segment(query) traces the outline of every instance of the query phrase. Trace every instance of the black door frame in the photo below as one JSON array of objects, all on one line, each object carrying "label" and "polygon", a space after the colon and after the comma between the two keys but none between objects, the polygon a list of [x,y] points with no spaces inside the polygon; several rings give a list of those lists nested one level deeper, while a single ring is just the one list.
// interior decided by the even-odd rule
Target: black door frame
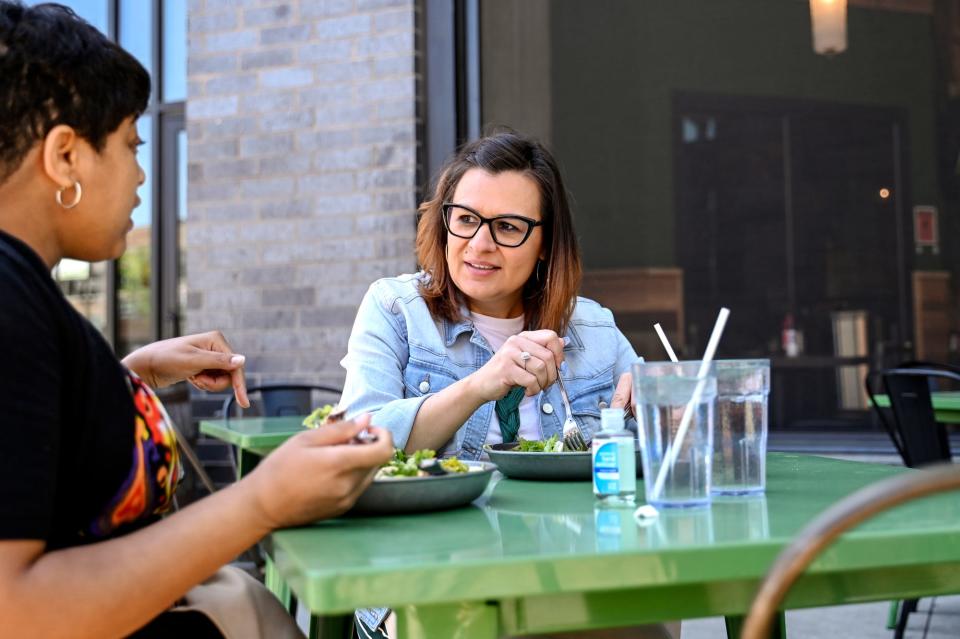
[{"label": "black door frame", "polygon": [[[910,286],[909,273],[913,265],[913,255],[909,252],[906,240],[910,231],[906,203],[912,201],[909,176],[910,160],[908,114],[903,108],[856,104],[848,104],[806,99],[744,96],[681,91],[674,94],[672,99],[673,163],[673,176],[679,175],[680,159],[675,142],[680,139],[683,111],[705,111],[754,114],[783,117],[784,129],[785,214],[789,223],[792,215],[792,186],[790,176],[789,118],[805,115],[839,115],[864,119],[873,119],[891,123],[893,144],[892,155],[894,174],[893,196],[897,235],[897,260],[898,322],[901,327],[900,348],[906,350],[906,341],[913,343],[912,292]],[[793,230],[788,222],[785,243],[788,265],[792,259],[793,248],[791,239]],[[674,180],[674,209],[678,210],[682,185]],[[796,307],[791,274],[788,293],[791,307]],[[675,237],[677,255],[681,255],[680,234]]]},{"label": "black door frame", "polygon": [[421,123],[417,181],[421,189],[421,196],[426,193],[446,159],[464,142],[479,136],[481,123],[480,66],[480,25],[479,0],[418,0],[417,4],[419,40],[417,44],[418,74],[423,79],[418,91],[418,119]]}]

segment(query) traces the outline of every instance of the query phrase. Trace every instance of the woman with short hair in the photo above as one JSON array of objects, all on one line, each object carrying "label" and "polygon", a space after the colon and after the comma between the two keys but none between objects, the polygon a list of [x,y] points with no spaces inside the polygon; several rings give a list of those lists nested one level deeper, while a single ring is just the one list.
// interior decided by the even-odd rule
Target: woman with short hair
[{"label": "woman with short hair", "polygon": [[[0,0],[0,362],[0,637],[222,637],[222,624],[195,609],[171,608],[191,590],[275,528],[327,518],[348,509],[393,451],[388,432],[377,429],[378,443],[349,445],[370,418],[304,433],[280,447],[243,480],[167,517],[181,472],[174,429],[150,386],[165,386],[187,378],[204,391],[233,388],[239,403],[247,407],[243,362],[218,331],[150,344],[118,362],[103,337],[64,297],[49,273],[62,257],[95,262],[121,256],[144,174],[137,162],[137,118],[147,106],[151,79],[133,57],[62,5],[25,6],[19,1]],[[275,623],[260,627],[274,638],[300,635],[276,599],[248,576],[236,594],[262,593],[238,616],[257,625],[269,610]],[[256,636],[257,627],[246,626],[244,636]]]}]

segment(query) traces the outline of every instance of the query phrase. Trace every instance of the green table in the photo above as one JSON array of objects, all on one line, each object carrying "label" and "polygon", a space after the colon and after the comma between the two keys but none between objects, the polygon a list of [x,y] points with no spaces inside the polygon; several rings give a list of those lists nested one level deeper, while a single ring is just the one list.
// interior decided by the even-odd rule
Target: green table
[{"label": "green table", "polygon": [[[342,615],[362,606],[390,606],[396,610],[403,638],[435,637],[465,639],[496,637],[500,633],[520,634],[724,615],[733,633],[774,557],[811,518],[842,497],[867,484],[905,470],[898,467],[832,460],[811,455],[768,454],[767,497],[716,500],[709,510],[665,513],[648,528],[634,525],[630,510],[599,509],[587,483],[543,483],[498,479],[474,506],[445,512],[393,517],[344,518],[274,533],[271,539],[273,561],[268,564],[268,585],[286,601],[287,586],[331,631],[342,627]],[[906,598],[960,592],[960,496],[946,495],[916,502],[884,515],[847,534],[816,561],[787,598],[787,608]],[[203,433],[225,439],[252,456],[264,454],[301,429],[300,418],[247,419],[201,423]]]},{"label": "green table", "polygon": [[264,456],[279,446],[293,435],[305,430],[302,422],[305,416],[293,416],[289,417],[257,418],[239,418],[227,420],[209,420],[200,422],[200,433],[217,438],[234,445],[237,449],[238,475],[242,477],[253,469],[260,458]]},{"label": "green table", "polygon": [[[767,497],[717,500],[709,510],[664,513],[648,527],[635,526],[630,511],[599,509],[587,483],[542,483],[501,479],[473,506],[446,512],[405,516],[340,519],[272,534],[273,554],[277,569],[303,604],[317,615],[333,617],[361,606],[389,606],[397,610],[400,636],[410,639],[436,637],[466,639],[644,623],[724,614],[735,631],[772,559],[807,522],[833,502],[865,485],[904,470],[894,467],[788,454],[769,454]],[[948,495],[917,502],[882,516],[847,535],[823,554],[791,591],[786,607],[793,608],[960,592],[960,497]]]},{"label": "green table", "polygon": [[[289,417],[257,418],[238,418],[227,420],[211,420],[201,421],[199,427],[201,433],[228,442],[236,447],[238,479],[251,472],[261,458],[279,446],[289,438],[306,429],[302,424],[304,416],[293,416]],[[268,555],[266,559],[265,574],[266,585],[288,609],[292,607],[291,593],[287,585],[277,572],[272,558]]]},{"label": "green table", "polygon": [[[960,423],[960,392],[952,391],[948,392],[935,392],[931,394],[932,403],[934,408],[936,420],[942,423],[953,424]],[[884,394],[875,396],[875,400],[879,406],[886,408],[890,407],[889,397]]]}]

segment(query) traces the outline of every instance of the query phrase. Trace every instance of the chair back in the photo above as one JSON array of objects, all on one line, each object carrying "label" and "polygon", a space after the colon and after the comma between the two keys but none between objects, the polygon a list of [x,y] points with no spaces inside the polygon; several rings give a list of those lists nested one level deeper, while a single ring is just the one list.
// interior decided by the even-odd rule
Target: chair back
[{"label": "chair back", "polygon": [[[960,382],[960,372],[950,366],[923,362],[907,362],[896,368],[886,370],[868,377],[866,383],[868,395],[882,423],[906,465],[913,468],[939,462],[952,460],[946,429],[943,424],[937,422],[931,396],[931,386],[940,381]],[[883,389],[890,401],[889,413],[876,403],[874,382],[877,376],[882,380]]]},{"label": "chair back", "polygon": [[908,467],[917,467],[941,461],[950,461],[951,455],[944,425],[936,421],[930,390],[930,379],[947,374],[938,371],[919,369],[894,369],[883,374],[884,386],[890,400],[896,426],[896,431],[902,445],[904,462]]},{"label": "chair back", "polygon": [[938,493],[960,489],[960,466],[950,464],[937,466],[916,472],[904,472],[864,487],[834,504],[808,524],[778,556],[760,586],[744,623],[741,639],[765,639],[769,637],[773,618],[782,605],[790,588],[822,550],[830,546],[838,536],[862,522],[905,502]]},{"label": "chair back", "polygon": [[265,391],[261,389],[261,397],[263,404],[263,411],[265,416],[281,416],[304,415],[311,412],[311,389],[274,389]]},{"label": "chair back", "polygon": [[[271,383],[247,387],[248,394],[259,393],[262,401],[262,412],[264,417],[271,417],[305,415],[309,414],[312,410],[311,397],[313,391],[327,392],[339,395],[343,390],[336,387],[324,385],[281,383]],[[225,420],[229,420],[232,416],[232,412],[235,402],[235,397],[232,393],[223,402],[222,414]]]}]

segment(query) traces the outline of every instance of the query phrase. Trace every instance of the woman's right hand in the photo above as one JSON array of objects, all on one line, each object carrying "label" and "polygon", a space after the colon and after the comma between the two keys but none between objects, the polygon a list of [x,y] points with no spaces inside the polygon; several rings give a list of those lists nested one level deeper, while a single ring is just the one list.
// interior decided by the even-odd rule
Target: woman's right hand
[{"label": "woman's right hand", "polygon": [[[550,386],[556,381],[560,364],[564,361],[564,341],[553,330],[526,331],[510,337],[494,355],[487,364],[468,377],[474,393],[483,401],[493,401],[503,398],[513,387],[520,386],[524,388],[526,396],[533,396]],[[522,353],[529,353],[529,358],[524,361]]]},{"label": "woman's right hand", "polygon": [[[392,457],[394,449],[391,435],[387,430],[369,426],[370,416],[364,415],[355,420],[329,424],[296,435],[266,457],[249,476],[239,483],[249,485],[257,507],[270,530],[336,516],[349,509],[372,480],[377,469]],[[352,443],[354,437],[365,427],[377,436],[376,442],[362,444]]]}]

